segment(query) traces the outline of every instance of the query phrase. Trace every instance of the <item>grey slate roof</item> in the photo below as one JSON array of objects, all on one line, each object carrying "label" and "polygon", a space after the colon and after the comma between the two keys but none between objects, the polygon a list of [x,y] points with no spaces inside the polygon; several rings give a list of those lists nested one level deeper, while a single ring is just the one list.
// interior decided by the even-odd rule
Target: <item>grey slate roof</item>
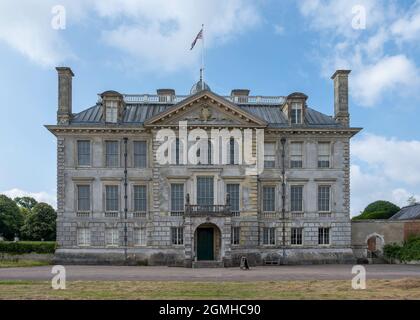
[{"label": "grey slate roof", "polygon": [[420,219],[420,203],[404,207],[389,219],[390,220],[411,220]]},{"label": "grey slate roof", "polygon": [[[142,124],[147,120],[173,106],[173,104],[161,104],[155,103],[151,104],[139,103],[127,103],[123,116],[122,124]],[[273,105],[255,104],[251,105],[237,104],[238,107],[266,121],[270,127],[280,128],[289,126],[289,123],[281,109],[281,105]],[[309,127],[318,128],[322,127],[333,128],[338,128],[342,126],[330,116],[321,113],[308,107],[305,116],[305,127]],[[99,103],[96,105],[73,115],[72,124],[83,125],[83,124],[90,125],[101,124],[102,120],[102,111],[101,104]]]}]

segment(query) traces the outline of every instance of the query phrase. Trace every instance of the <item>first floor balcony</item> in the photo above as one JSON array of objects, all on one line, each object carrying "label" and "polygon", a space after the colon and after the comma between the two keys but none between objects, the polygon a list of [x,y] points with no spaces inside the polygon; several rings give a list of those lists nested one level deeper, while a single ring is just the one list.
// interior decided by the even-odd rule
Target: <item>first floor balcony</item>
[{"label": "first floor balcony", "polygon": [[198,205],[186,204],[185,207],[185,215],[188,216],[231,216],[232,214],[231,210],[230,205]]}]

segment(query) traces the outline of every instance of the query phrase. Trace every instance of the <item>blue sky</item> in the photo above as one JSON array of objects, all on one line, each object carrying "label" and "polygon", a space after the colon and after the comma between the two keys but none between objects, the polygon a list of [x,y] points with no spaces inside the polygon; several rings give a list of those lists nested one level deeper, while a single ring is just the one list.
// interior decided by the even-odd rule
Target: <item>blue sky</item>
[{"label": "blue sky", "polygon": [[12,196],[27,194],[51,203],[55,202],[56,170],[56,140],[42,125],[55,123],[57,103],[57,77],[54,67],[58,65],[70,66],[76,75],[73,84],[73,111],[77,112],[95,104],[97,93],[110,89],[126,93],[154,93],[156,88],[169,87],[185,95],[197,79],[200,62],[200,49],[189,50],[190,45],[201,24],[205,23],[206,55],[206,80],[215,93],[228,94],[232,88],[249,88],[255,95],[286,95],[295,91],[306,92],[311,107],[327,114],[333,114],[333,86],[330,77],[336,68],[348,68],[353,70],[350,76],[350,109],[352,126],[363,127],[363,132],[352,142],[352,214],[356,213],[374,199],[387,199],[403,205],[411,194],[420,199],[420,131],[419,127],[420,83],[420,1],[350,1],[312,1],[272,0],[256,1],[236,0],[192,1],[75,0],[58,2],[66,10],[65,29],[53,29],[50,22],[58,16],[52,10],[58,3],[52,0],[36,1],[25,0],[19,1],[3,0],[0,5],[0,105],[3,116],[0,128],[0,144],[3,155],[0,159],[0,191]]}]

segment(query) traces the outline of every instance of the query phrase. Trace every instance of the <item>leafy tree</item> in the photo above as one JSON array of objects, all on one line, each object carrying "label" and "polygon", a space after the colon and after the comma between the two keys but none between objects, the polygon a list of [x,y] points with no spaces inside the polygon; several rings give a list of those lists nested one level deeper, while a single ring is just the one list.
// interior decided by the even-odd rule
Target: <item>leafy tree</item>
[{"label": "leafy tree", "polygon": [[20,210],[22,215],[24,218],[30,214],[31,210],[27,208],[23,207],[19,207]]},{"label": "leafy tree", "polygon": [[13,200],[8,197],[4,195],[0,195],[0,234],[8,240],[13,240],[15,235],[19,235],[20,229],[23,224],[23,216],[18,206]]},{"label": "leafy tree", "polygon": [[38,203],[34,198],[25,196],[23,197],[18,197],[14,198],[14,200],[18,206],[25,208],[29,210],[30,210]]},{"label": "leafy tree", "polygon": [[23,237],[27,240],[31,240],[38,241],[42,240],[49,241],[54,241],[56,236],[56,218],[57,216],[55,210],[49,205],[45,203],[37,203],[33,208],[25,219],[25,222],[21,230]]},{"label": "leafy tree", "polygon": [[353,220],[374,219],[388,219],[400,210],[400,207],[388,201],[379,200],[372,203],[367,206],[361,214],[353,218]]}]

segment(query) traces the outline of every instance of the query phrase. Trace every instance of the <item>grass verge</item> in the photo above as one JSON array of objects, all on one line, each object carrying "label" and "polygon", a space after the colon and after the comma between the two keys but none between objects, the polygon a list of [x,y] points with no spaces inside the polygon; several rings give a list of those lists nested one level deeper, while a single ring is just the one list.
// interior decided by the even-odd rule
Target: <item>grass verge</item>
[{"label": "grass verge", "polygon": [[0,268],[4,268],[23,267],[32,267],[49,265],[50,263],[46,261],[25,260],[24,260],[0,260]]},{"label": "grass verge", "polygon": [[161,300],[172,299],[312,299],[355,299],[359,300],[382,299],[420,299],[420,279],[412,278],[411,279],[389,280],[368,280],[366,290],[354,290],[351,286],[351,281],[336,280],[292,281],[268,281],[246,282],[190,282],[168,281],[163,282],[155,281],[67,281],[67,290],[52,290],[50,282],[40,281],[0,281],[0,299],[157,299]]}]

